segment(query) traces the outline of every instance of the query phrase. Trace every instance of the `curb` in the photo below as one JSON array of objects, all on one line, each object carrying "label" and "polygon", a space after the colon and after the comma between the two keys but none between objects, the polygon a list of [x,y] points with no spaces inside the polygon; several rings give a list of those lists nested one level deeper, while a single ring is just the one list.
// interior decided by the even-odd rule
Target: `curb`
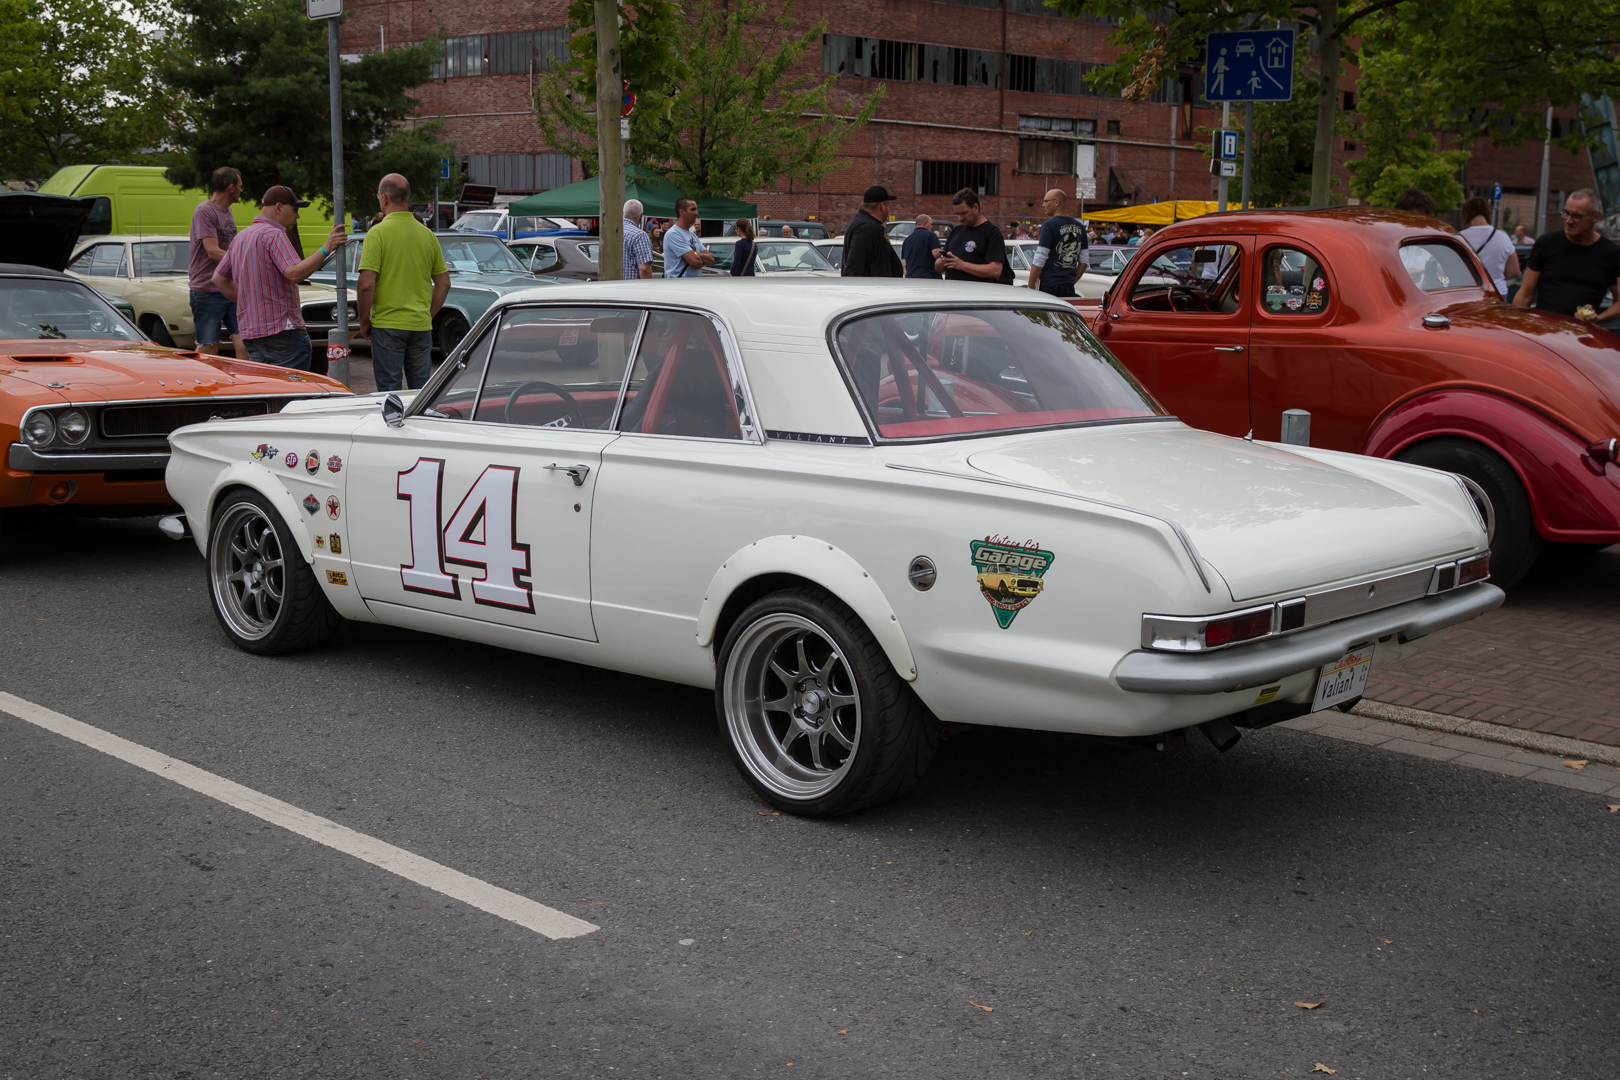
[{"label": "curb", "polygon": [[1351,711],[1356,715],[1415,728],[1452,733],[1556,756],[1587,760],[1620,767],[1620,749],[1597,743],[1477,721],[1363,699]]}]

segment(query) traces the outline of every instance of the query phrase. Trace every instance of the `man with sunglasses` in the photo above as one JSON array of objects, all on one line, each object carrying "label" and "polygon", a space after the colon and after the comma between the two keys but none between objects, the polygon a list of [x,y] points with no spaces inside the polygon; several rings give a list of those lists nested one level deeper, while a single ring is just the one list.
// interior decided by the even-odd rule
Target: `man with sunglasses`
[{"label": "man with sunglasses", "polygon": [[[1601,324],[1620,317],[1620,246],[1596,232],[1596,223],[1603,210],[1595,191],[1582,188],[1571,193],[1564,203],[1562,231],[1547,233],[1536,240],[1528,259],[1522,283],[1512,303],[1519,308],[1533,307],[1565,314],[1585,321]],[[1601,307],[1606,292],[1611,301],[1607,308]]]}]

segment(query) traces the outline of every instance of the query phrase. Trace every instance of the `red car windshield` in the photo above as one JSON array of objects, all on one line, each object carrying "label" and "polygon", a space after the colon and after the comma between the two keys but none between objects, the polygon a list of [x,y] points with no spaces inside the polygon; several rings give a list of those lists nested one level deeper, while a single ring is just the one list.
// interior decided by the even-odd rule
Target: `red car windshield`
[{"label": "red car windshield", "polygon": [[839,358],[881,440],[903,440],[1005,432],[1102,421],[1166,415],[1123,366],[1091,336],[1078,316],[1048,309],[977,308],[971,309],[886,312],[844,322],[836,334]]}]

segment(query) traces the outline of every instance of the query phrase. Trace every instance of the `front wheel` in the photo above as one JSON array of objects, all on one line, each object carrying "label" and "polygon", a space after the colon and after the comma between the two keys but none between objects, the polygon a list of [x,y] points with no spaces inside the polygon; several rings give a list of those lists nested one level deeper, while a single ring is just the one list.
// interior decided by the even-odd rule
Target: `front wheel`
[{"label": "front wheel", "polygon": [[1541,550],[1542,541],[1535,528],[1528,498],[1515,470],[1503,457],[1488,448],[1468,439],[1445,437],[1425,441],[1397,454],[1397,460],[1459,474],[1475,482],[1485,493],[1495,513],[1495,532],[1491,544],[1491,579],[1505,589],[1519,581],[1535,562]]},{"label": "front wheel", "polygon": [[436,344],[444,357],[448,357],[468,332],[470,327],[466,318],[459,312],[451,310],[441,312],[436,325]]},{"label": "front wheel", "polygon": [[210,529],[206,564],[210,599],[221,626],[235,645],[245,651],[263,655],[300,651],[325,645],[342,620],[320,589],[313,569],[299,554],[291,532],[273,507],[260,494],[243,488],[226,496],[215,512]]},{"label": "front wheel", "polygon": [[719,725],[738,770],[762,797],[784,811],[807,817],[831,817],[881,804],[909,790],[924,774],[940,743],[940,725],[896,671],[870,631],[847,606],[820,588],[803,587],[770,594],[745,609],[727,634],[719,656],[716,698]]}]

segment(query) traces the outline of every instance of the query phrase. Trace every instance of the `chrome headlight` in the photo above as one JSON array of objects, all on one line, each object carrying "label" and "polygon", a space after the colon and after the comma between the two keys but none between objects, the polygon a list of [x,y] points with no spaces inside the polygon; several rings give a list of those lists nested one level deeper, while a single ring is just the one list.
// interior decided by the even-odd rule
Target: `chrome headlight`
[{"label": "chrome headlight", "polygon": [[90,426],[89,418],[84,411],[77,409],[70,409],[56,416],[56,427],[62,441],[70,445],[77,445],[83,443],[89,434]]},{"label": "chrome headlight", "polygon": [[34,412],[25,422],[22,429],[22,436],[29,445],[37,449],[48,446],[54,439],[56,432],[56,422],[47,412]]}]

